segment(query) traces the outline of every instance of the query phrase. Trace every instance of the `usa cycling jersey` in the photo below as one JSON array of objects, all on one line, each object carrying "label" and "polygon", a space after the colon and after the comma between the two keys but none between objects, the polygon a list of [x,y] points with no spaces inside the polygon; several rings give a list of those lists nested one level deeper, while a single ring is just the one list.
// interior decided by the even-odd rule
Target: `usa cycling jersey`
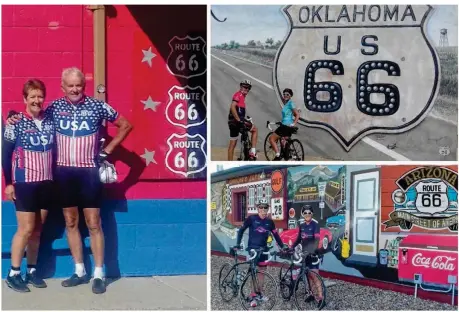
[{"label": "usa cycling jersey", "polygon": [[252,215],[247,218],[244,223],[242,227],[239,229],[237,237],[237,245],[240,245],[244,231],[249,227],[249,233],[248,248],[267,248],[267,240],[270,232],[272,232],[275,239],[279,246],[283,246],[282,241],[275,227],[273,220],[267,218],[263,219],[258,215]]},{"label": "usa cycling jersey", "polygon": [[[246,111],[245,96],[240,90],[233,95],[232,101],[237,102],[237,108],[236,106],[237,113],[240,119],[242,119],[245,117]],[[235,119],[231,111],[231,107],[230,109],[228,118],[230,122],[231,121],[234,121]]]},{"label": "usa cycling jersey", "polygon": [[52,102],[45,112],[47,116],[51,116],[54,121],[56,132],[57,158],[57,166],[76,167],[96,167],[96,160],[99,150],[99,131],[104,119],[113,122],[118,118],[119,114],[111,106],[104,102],[88,96],[84,96],[78,103],[72,104],[65,96]]},{"label": "usa cycling jersey", "polygon": [[311,220],[308,225],[305,221],[302,225],[301,223],[300,227],[299,232],[296,240],[292,247],[295,248],[298,244],[302,243],[303,250],[309,249],[312,253],[313,249],[317,247],[318,240],[320,239],[320,228],[317,222],[313,220]]},{"label": "usa cycling jersey", "polygon": [[35,120],[28,113],[24,112],[19,115],[20,119],[15,125],[6,125],[4,129],[3,140],[3,144],[2,167],[4,172],[6,184],[21,182],[38,182],[53,179],[52,175],[54,136],[54,125],[52,119],[45,116],[41,121]]}]

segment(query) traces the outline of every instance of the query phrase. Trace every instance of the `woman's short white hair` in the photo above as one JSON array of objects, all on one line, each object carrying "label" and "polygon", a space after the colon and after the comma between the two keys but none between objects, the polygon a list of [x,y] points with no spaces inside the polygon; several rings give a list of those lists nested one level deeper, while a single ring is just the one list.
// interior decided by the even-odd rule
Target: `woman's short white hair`
[{"label": "woman's short white hair", "polygon": [[75,67],[69,67],[71,68],[67,68],[62,71],[62,84],[64,83],[64,79],[68,76],[72,74],[75,74],[79,76],[83,85],[85,85],[85,77],[83,73],[79,68]]}]

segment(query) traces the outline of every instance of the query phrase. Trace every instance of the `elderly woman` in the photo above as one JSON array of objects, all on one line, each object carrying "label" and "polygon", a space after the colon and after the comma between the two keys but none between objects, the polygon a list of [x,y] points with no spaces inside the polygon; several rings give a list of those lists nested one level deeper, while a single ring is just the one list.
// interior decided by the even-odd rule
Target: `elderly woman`
[{"label": "elderly woman", "polygon": [[290,88],[283,89],[283,101],[284,105],[282,109],[282,125],[278,127],[274,133],[270,136],[269,140],[273,149],[276,153],[274,160],[281,160],[280,152],[276,142],[282,137],[287,137],[291,136],[294,130],[293,128],[297,123],[299,119],[299,113],[293,101],[292,100],[293,92]]},{"label": "elderly woman", "polygon": [[[52,173],[54,132],[53,121],[45,116],[42,109],[46,94],[46,89],[44,83],[37,79],[31,79],[24,84],[23,91],[25,110],[19,114],[20,120],[13,125],[9,124],[4,127],[3,139],[2,166],[6,182],[5,197],[15,203],[18,228],[12,240],[11,255],[11,267],[6,282],[7,286],[18,292],[30,292],[27,283],[42,289],[48,285],[37,275],[36,266],[41,230],[54,196],[53,191]],[[23,255],[27,247],[27,272],[23,281],[20,268]]]}]

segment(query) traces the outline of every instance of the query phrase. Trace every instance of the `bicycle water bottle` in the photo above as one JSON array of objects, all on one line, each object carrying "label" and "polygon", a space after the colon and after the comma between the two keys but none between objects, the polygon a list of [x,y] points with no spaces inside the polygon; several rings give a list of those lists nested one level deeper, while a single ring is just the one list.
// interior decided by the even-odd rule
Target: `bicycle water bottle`
[{"label": "bicycle water bottle", "polygon": [[236,282],[238,286],[241,285],[242,279],[241,275],[238,271],[236,278]]}]

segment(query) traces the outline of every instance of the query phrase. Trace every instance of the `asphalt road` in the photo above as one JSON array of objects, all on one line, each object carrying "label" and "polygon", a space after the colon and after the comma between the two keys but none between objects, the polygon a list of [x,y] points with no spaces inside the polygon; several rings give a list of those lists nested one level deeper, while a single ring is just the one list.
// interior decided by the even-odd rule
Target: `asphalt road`
[{"label": "asphalt road", "polygon": [[[372,134],[355,144],[350,151],[346,152],[334,137],[325,130],[300,126],[299,135],[295,136],[303,143],[306,157],[337,160],[387,161],[400,160],[435,161],[457,161],[457,124],[428,116],[423,122],[413,129],[407,132],[398,134]],[[278,103],[272,85],[272,68],[220,53],[214,50],[211,59],[211,149],[220,150],[228,146],[229,130],[227,126],[227,116],[232,95],[238,90],[240,81],[244,79],[252,79],[253,87],[246,100],[247,106],[247,114],[253,118],[255,123],[259,128],[259,137],[257,147],[258,153],[263,153],[264,139],[269,131],[265,126],[267,120],[278,122],[281,118],[281,108]],[[450,154],[446,156],[440,155],[440,148],[446,146],[450,148]],[[218,153],[218,157],[211,156],[211,160],[226,160],[225,153]]]}]

